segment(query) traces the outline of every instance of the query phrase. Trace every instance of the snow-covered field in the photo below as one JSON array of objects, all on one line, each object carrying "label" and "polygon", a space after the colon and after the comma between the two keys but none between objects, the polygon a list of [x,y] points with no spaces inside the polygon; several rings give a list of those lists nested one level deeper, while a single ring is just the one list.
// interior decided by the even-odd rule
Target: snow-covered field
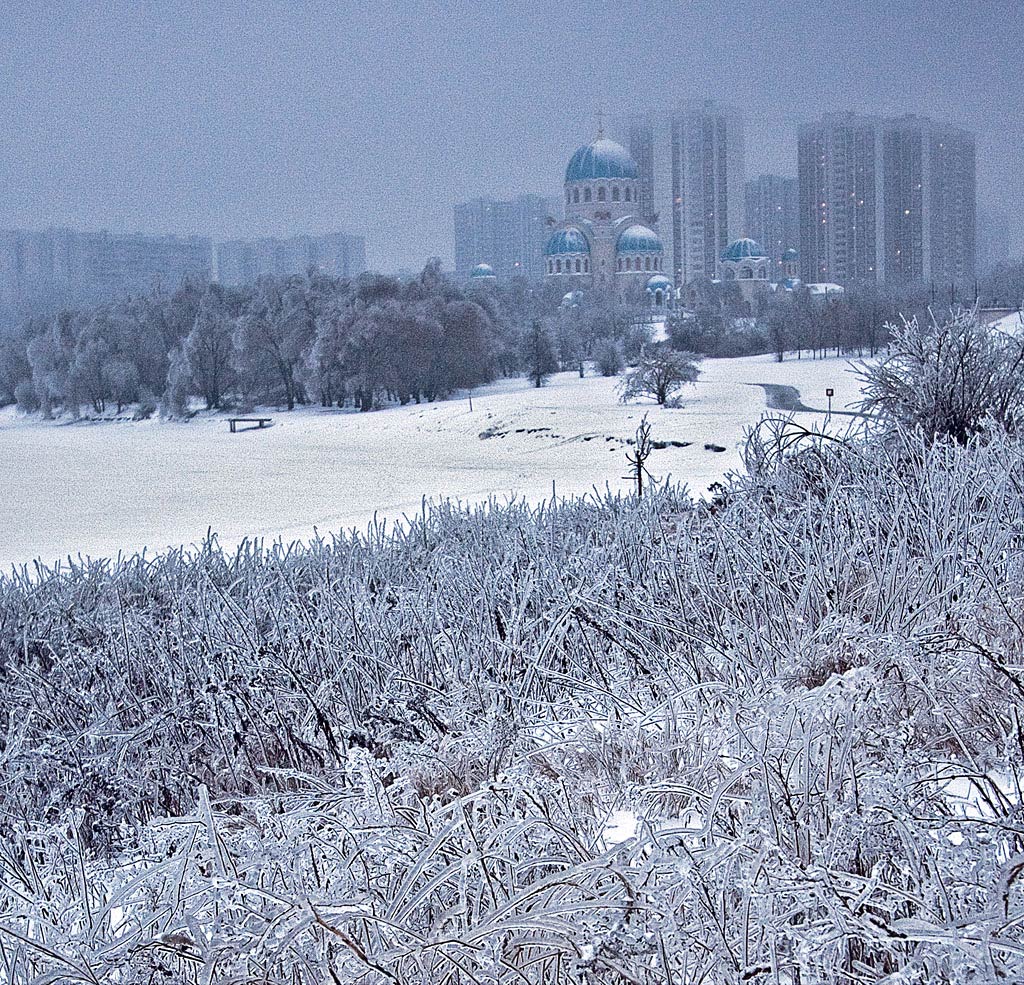
[{"label": "snow-covered field", "polygon": [[[744,431],[767,409],[761,382],[795,387],[808,407],[826,408],[825,387],[835,387],[834,410],[856,401],[859,389],[846,360],[788,360],[780,364],[767,356],[704,362],[700,382],[684,391],[684,407],[672,410],[618,402],[614,380],[560,373],[538,391],[522,380],[504,381],[473,393],[472,412],[466,398],[365,414],[307,409],[273,413],[272,428],[230,434],[224,415],[201,415],[189,423],[56,423],[20,417],[10,408],[0,412],[0,562],[3,569],[39,558],[48,563],[70,555],[98,557],[198,543],[212,529],[226,546],[248,537],[295,539],[367,524],[376,516],[391,521],[419,511],[424,497],[478,501],[515,495],[538,501],[556,492],[559,497],[626,487],[625,443],[647,411],[656,441],[689,443],[657,450],[648,464],[653,475],[685,481],[696,495],[739,465],[739,445]],[[822,423],[821,414],[795,414],[804,423]],[[724,453],[704,449],[705,443],[726,447]]]}]

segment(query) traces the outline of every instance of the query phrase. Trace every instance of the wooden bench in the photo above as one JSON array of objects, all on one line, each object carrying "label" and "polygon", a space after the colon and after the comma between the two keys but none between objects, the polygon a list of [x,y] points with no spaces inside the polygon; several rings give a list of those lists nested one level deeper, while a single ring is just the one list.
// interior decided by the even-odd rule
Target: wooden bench
[{"label": "wooden bench", "polygon": [[260,417],[258,418],[230,418],[229,423],[230,433],[236,433],[238,424],[246,424],[255,425],[255,429],[262,429],[271,425],[273,419],[269,418]]}]

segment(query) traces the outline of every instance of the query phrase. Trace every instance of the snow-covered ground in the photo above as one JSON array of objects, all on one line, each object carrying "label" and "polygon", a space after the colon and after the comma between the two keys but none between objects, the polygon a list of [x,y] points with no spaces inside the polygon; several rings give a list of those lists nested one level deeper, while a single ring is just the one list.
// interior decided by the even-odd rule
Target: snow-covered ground
[{"label": "snow-covered ground", "polygon": [[[307,409],[273,413],[272,428],[230,434],[223,415],[202,415],[187,423],[59,423],[23,418],[9,408],[0,413],[0,569],[42,558],[47,564],[69,555],[98,557],[198,543],[210,529],[228,546],[248,537],[295,539],[369,523],[375,516],[391,520],[419,512],[424,497],[478,501],[515,495],[538,501],[555,493],[560,497],[626,487],[625,443],[647,411],[656,441],[689,443],[657,450],[648,464],[653,475],[685,481],[696,495],[738,465],[741,436],[767,409],[762,383],[796,387],[807,407],[826,407],[825,387],[835,387],[834,410],[856,401],[859,389],[846,360],[788,360],[779,364],[768,356],[705,362],[699,383],[684,390],[684,407],[670,410],[618,402],[614,380],[560,373],[539,390],[520,380],[504,381],[473,393],[473,411],[466,398],[364,414]],[[822,422],[819,414],[796,414],[803,423]],[[705,443],[726,447],[724,453],[704,449]]]}]

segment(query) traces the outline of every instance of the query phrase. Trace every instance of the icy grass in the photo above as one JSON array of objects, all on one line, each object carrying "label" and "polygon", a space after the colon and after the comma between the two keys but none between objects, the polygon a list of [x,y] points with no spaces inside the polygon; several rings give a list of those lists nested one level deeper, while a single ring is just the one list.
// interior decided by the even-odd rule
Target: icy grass
[{"label": "icy grass", "polygon": [[997,436],[961,449],[902,440],[866,445],[810,444],[779,459],[769,444],[751,447],[751,474],[710,503],[693,505],[681,491],[495,510],[442,508],[404,527],[287,549],[169,555],[0,582],[0,970],[8,982],[514,983],[972,982],[1024,976],[1021,821],[1024,450]]}]

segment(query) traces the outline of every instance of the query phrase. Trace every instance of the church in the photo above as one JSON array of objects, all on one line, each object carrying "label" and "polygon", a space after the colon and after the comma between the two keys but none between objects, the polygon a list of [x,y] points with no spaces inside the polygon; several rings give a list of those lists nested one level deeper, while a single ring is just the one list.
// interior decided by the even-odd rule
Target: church
[{"label": "church", "polygon": [[639,190],[639,168],[624,146],[604,137],[599,128],[597,140],[578,149],[569,161],[565,176],[565,219],[554,224],[545,249],[545,277],[565,284],[567,292],[590,289],[622,296],[646,291],[652,303],[657,306],[670,303],[673,284],[664,272],[663,244],[656,231],[640,222],[636,216]]}]

